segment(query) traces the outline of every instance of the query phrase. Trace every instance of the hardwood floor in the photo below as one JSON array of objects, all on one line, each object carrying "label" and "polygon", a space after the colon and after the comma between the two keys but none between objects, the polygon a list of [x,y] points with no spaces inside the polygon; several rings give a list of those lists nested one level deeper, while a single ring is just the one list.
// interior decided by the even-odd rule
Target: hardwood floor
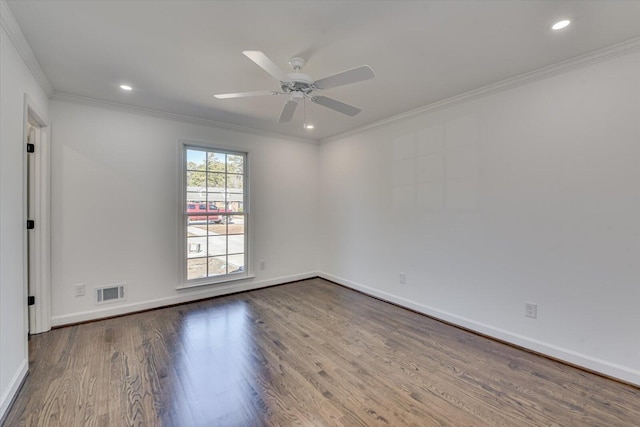
[{"label": "hardwood floor", "polygon": [[6,420],[5,426],[261,426],[265,425],[342,426],[618,426],[640,425],[640,390],[501,344],[319,279],[315,279],[189,304],[60,329],[32,337],[30,343],[31,371]]}]

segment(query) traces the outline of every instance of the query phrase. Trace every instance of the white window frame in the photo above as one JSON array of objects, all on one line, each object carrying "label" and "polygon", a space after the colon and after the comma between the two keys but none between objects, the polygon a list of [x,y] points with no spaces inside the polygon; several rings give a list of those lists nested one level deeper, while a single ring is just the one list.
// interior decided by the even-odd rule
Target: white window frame
[{"label": "white window frame", "polygon": [[[179,243],[182,249],[180,252],[181,256],[180,280],[177,289],[181,289],[202,286],[225,283],[254,278],[250,270],[250,250],[249,225],[250,221],[249,208],[249,152],[212,145],[187,141],[182,141],[181,145],[180,166],[180,212],[181,230]],[[188,258],[187,241],[188,231],[187,220],[189,216],[187,212],[187,153],[188,149],[243,156],[243,211],[237,214],[244,216],[244,272],[234,273],[188,280],[187,276],[188,268]]]}]

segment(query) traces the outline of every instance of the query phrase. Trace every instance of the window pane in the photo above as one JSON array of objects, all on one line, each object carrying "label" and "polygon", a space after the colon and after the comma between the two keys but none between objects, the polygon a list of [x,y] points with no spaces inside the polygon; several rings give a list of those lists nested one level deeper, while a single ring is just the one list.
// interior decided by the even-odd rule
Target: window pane
[{"label": "window pane", "polygon": [[244,272],[245,268],[244,264],[245,256],[244,254],[238,254],[234,255],[229,255],[228,268],[230,274],[235,273]]},{"label": "window pane", "polygon": [[232,235],[228,235],[228,253],[233,254],[244,253],[244,244],[245,240],[243,234],[236,234]]},{"label": "window pane", "polygon": [[201,243],[201,248],[202,254],[199,256],[206,256],[206,224],[204,220],[193,220],[190,218],[188,218],[187,223],[187,245],[188,253],[190,253],[190,249],[189,245],[192,243]]},{"label": "window pane", "polygon": [[219,221],[217,222],[211,223],[208,225],[208,229],[209,235],[225,235],[227,232],[227,225],[222,222],[223,221]]},{"label": "window pane", "polygon": [[232,220],[228,227],[227,233],[231,235],[232,234],[244,234],[244,228],[245,230],[244,222],[244,218],[240,215],[236,215],[232,217]]},{"label": "window pane", "polygon": [[194,259],[188,259],[187,264],[187,279],[190,280],[205,277],[207,276],[207,258],[196,258]]},{"label": "window pane", "polygon": [[243,174],[244,172],[243,156],[239,155],[227,154],[227,172],[230,173]]},{"label": "window pane", "polygon": [[227,174],[226,191],[229,193],[243,193],[243,176],[236,174]]},{"label": "window pane", "polygon": [[187,181],[187,187],[192,187],[201,188],[205,186],[205,182],[206,174],[205,172],[193,171],[187,171],[186,179]]},{"label": "window pane", "polygon": [[189,187],[188,190],[189,190],[186,195],[187,195],[187,212],[189,213],[190,208],[192,210],[196,208],[194,203],[198,203],[201,202],[205,200],[206,195],[204,192],[198,191],[190,191],[193,189],[198,189],[195,187]]},{"label": "window pane", "polygon": [[188,258],[195,258],[202,257],[206,256],[206,237],[202,236],[193,236],[187,238],[187,254]]},{"label": "window pane", "polygon": [[217,236],[209,236],[208,239],[209,246],[208,247],[208,256],[216,256],[225,255],[227,252],[227,235],[219,235]]},{"label": "window pane", "polygon": [[230,201],[228,204],[228,211],[231,212],[243,212],[243,206],[242,202],[236,201]]},{"label": "window pane", "polygon": [[200,170],[204,171],[206,167],[206,152],[199,150],[188,149],[186,152],[186,162],[187,160],[186,169],[189,170]]},{"label": "window pane", "polygon": [[209,270],[208,275],[209,277],[214,276],[227,274],[226,256],[220,256],[218,257],[209,257],[208,260]]},{"label": "window pane", "polygon": [[225,173],[212,172],[207,174],[207,184],[209,192],[224,192],[225,186]]},{"label": "window pane", "polygon": [[225,208],[225,193],[219,192],[209,192],[207,195],[207,199],[209,203],[214,205],[217,209],[222,210],[226,209]]},{"label": "window pane", "polygon": [[214,171],[219,172],[225,172],[226,154],[221,153],[207,152],[208,164],[208,171],[210,172]]}]

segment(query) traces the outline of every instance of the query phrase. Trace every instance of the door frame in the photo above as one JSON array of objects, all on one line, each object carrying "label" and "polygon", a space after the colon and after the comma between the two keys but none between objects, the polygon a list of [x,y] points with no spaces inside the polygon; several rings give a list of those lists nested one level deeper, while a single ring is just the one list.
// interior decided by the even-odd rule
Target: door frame
[{"label": "door frame", "polygon": [[[50,289],[51,285],[50,212],[50,128],[42,112],[31,98],[25,93],[24,100],[23,129],[23,219],[23,281],[25,309],[25,334],[29,333],[33,334],[45,332],[51,329],[51,300]],[[35,155],[35,205],[33,211],[37,226],[32,230],[26,230],[28,192],[27,155]],[[30,123],[39,129],[35,153],[28,154],[26,148]],[[32,289],[31,296],[35,296],[35,304],[33,308],[35,315],[35,324],[29,326],[29,311],[27,307],[29,280],[31,280]],[[29,275],[28,232],[34,233],[33,240],[35,246],[31,277]]]}]

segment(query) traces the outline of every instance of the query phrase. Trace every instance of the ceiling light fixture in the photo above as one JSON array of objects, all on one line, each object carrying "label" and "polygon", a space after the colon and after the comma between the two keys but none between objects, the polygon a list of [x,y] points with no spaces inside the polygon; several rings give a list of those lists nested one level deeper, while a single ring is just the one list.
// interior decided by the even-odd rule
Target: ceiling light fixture
[{"label": "ceiling light fixture", "polygon": [[312,124],[306,124],[305,127],[306,129],[311,130],[309,129],[314,129],[314,125]]},{"label": "ceiling light fixture", "polygon": [[551,28],[554,30],[560,30],[565,28],[572,22],[569,20],[563,20],[556,22]]},{"label": "ceiling light fixture", "polygon": [[132,87],[128,85],[123,84],[119,87],[123,90],[127,91],[131,91],[132,89]]}]

